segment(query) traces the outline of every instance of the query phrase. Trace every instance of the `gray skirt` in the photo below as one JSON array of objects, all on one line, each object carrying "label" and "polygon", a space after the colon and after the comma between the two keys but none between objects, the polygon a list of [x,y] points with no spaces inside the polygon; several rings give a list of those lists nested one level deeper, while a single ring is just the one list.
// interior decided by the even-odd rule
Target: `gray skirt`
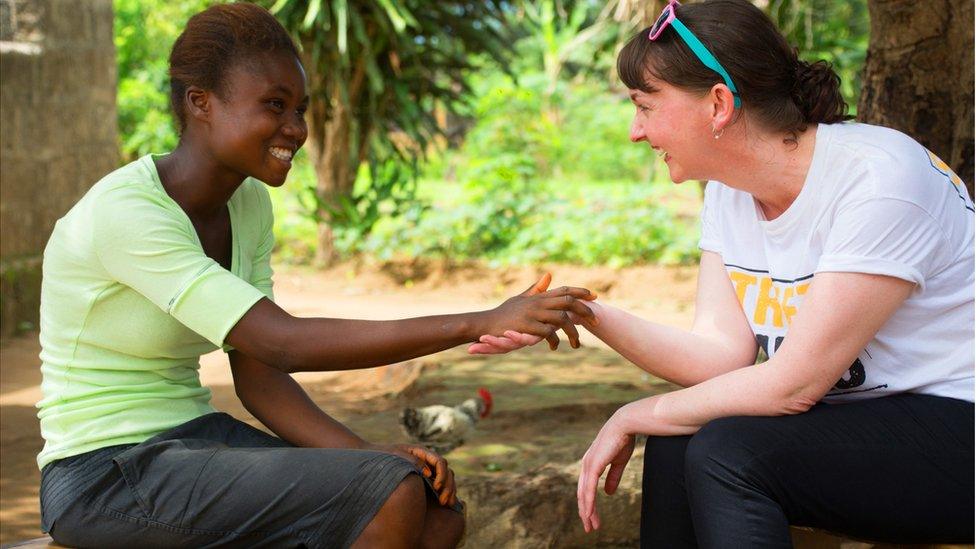
[{"label": "gray skirt", "polygon": [[42,527],[59,543],[73,547],[205,547],[232,546],[255,547],[347,547],[353,543],[404,477],[418,472],[408,460],[390,454],[359,450],[298,448],[222,413],[212,412],[137,444],[104,448],[51,463],[42,470],[41,493]]}]

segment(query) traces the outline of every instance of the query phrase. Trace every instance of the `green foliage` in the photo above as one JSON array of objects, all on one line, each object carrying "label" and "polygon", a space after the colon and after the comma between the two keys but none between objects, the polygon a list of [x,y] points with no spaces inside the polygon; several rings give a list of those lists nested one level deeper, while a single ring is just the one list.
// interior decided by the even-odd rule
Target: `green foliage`
[{"label": "green foliage", "polygon": [[831,63],[841,79],[841,93],[853,112],[856,108],[860,94],[862,73],[869,37],[869,19],[867,0],[854,0],[847,2],[839,2],[835,0],[771,0],[765,9],[790,43],[799,48],[801,58],[807,61],[825,60]]},{"label": "green foliage", "polygon": [[[696,216],[700,203],[697,185],[669,186],[662,179],[646,185],[625,181],[568,181],[541,179],[533,163],[518,155],[500,154],[486,158],[471,170],[464,184],[430,179],[418,182],[418,201],[422,206],[410,208],[397,217],[382,215],[368,235],[342,226],[336,229],[336,245],[343,258],[365,253],[380,259],[438,257],[450,260],[474,259],[506,264],[549,262],[620,266],[648,263],[690,263],[698,259],[697,241],[699,233]],[[276,214],[275,230],[278,241],[277,258],[281,261],[304,263],[313,258],[317,240],[315,220],[302,214],[305,210],[291,190],[315,180],[306,156],[300,152],[286,188],[271,192]]]},{"label": "green foliage", "polygon": [[[630,144],[626,138],[632,107],[613,81],[614,46],[633,31],[633,23],[611,23],[605,12],[621,3],[592,0],[538,0],[527,3],[405,0],[276,0],[271,8],[301,41],[309,74],[311,133],[321,141],[319,152],[337,144],[324,142],[326,124],[335,119],[337,105],[349,108],[349,172],[353,180],[335,203],[322,200],[322,179],[314,172],[315,148],[299,153],[287,188],[274,192],[279,260],[305,262],[318,247],[316,221],[329,217],[340,255],[367,253],[384,258],[421,255],[511,263],[544,261],[620,265],[651,262],[684,262],[696,259],[698,194],[694,186],[662,186],[667,173],[646,146]],[[167,59],[171,45],[189,17],[216,0],[114,0],[119,82],[118,101],[120,140],[124,159],[173,149],[178,139],[168,105]],[[868,36],[867,1],[769,0],[765,9],[807,60],[827,59],[841,75],[843,97],[856,106]],[[442,150],[439,135],[455,131],[455,149]],[[453,115],[453,122],[439,123],[437,113]]]},{"label": "green foliage", "polygon": [[543,178],[564,178],[595,181],[611,179],[649,180],[655,165],[649,148],[630,144],[626,135],[633,108],[625,97],[587,80],[559,84],[549,109],[544,108],[546,79],[541,72],[523,74],[517,83],[499,73],[486,77],[479,87],[479,98],[471,114],[477,122],[467,135],[464,143],[453,159],[461,178],[485,159],[500,154],[519,155],[532,162],[537,175]]},{"label": "green foliage", "polygon": [[[461,0],[430,2],[423,0],[371,0],[322,2],[318,0],[276,0],[270,9],[301,43],[309,77],[311,101],[309,112],[312,161],[319,166],[323,159],[338,165],[321,166],[316,200],[307,202],[317,208],[316,215],[337,228],[367,232],[381,201],[396,204],[393,213],[401,211],[400,203],[411,198],[411,176],[394,173],[424,157],[434,138],[443,134],[434,112],[440,109],[453,112],[468,99],[470,90],[465,74],[475,69],[472,59],[482,54],[503,62],[509,49],[503,26],[503,1]],[[364,160],[375,177],[366,182],[387,186],[379,191],[354,194],[354,181]],[[338,152],[336,161],[327,152]]]},{"label": "green foliage", "polygon": [[697,225],[687,213],[687,206],[667,205],[662,197],[665,192],[687,198],[690,190],[692,204],[697,204],[697,189],[665,189],[660,185],[644,185],[587,182],[568,185],[539,179],[532,162],[519,155],[500,154],[479,164],[456,196],[450,197],[439,189],[440,203],[421,218],[409,215],[379,224],[373,234],[362,242],[359,249],[381,258],[428,256],[456,259],[485,259],[501,263],[563,262],[591,265],[604,264],[615,266],[654,262],[681,263],[697,260]]},{"label": "green foliage", "polygon": [[[320,199],[315,183],[306,183],[299,188],[297,198],[302,207],[302,214],[317,223],[329,222],[334,230],[338,230],[343,240],[356,242],[368,236],[378,221],[384,217],[391,218],[399,217],[409,211],[419,216],[427,206],[417,198],[417,166],[406,166],[402,159],[393,158],[383,161],[371,156],[369,163],[362,169],[351,195],[340,196],[337,206]],[[321,214],[324,210],[328,215],[327,221]]]},{"label": "green foliage", "polygon": [[114,0],[114,39],[117,57],[118,77],[117,109],[122,160],[126,162],[150,152],[165,152],[174,149],[178,140],[177,130],[172,118],[169,105],[168,56],[173,43],[190,16],[212,4],[214,0],[186,0],[179,2],[163,0]]}]

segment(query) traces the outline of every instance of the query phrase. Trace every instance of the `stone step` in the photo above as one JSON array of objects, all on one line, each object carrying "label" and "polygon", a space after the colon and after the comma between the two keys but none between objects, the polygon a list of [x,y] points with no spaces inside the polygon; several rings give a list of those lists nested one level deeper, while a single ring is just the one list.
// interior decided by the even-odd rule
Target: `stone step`
[{"label": "stone step", "polygon": [[0,546],[0,549],[32,549],[55,548],[65,548],[65,547],[54,542],[50,536],[46,536],[38,538],[11,543]]}]

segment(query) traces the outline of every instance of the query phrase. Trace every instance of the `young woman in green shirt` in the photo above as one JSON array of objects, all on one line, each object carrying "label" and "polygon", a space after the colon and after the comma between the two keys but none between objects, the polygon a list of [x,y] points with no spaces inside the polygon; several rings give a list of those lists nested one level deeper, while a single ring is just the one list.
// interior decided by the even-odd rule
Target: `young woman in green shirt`
[{"label": "young woman in green shirt", "polygon": [[[295,46],[282,26],[262,7],[241,3],[215,6],[193,17],[174,45],[170,60],[172,106],[181,126],[180,144],[170,155],[149,155],[106,176],[57,224],[45,253],[41,316],[43,399],[38,405],[45,447],[39,457],[43,527],[60,543],[80,547],[182,546],[449,547],[457,544],[465,524],[457,504],[454,476],[443,458],[418,446],[369,444],[316,406],[289,374],[298,371],[327,371],[374,367],[418,357],[512,329],[558,342],[555,329],[564,329],[575,348],[579,338],[569,314],[593,318],[582,301],[595,297],[583,288],[546,289],[547,279],[489,311],[387,321],[294,317],[274,304],[269,260],[273,242],[271,208],[266,187],[283,185],[295,154],[306,140],[306,78]],[[198,375],[199,355],[222,346],[228,349],[236,392],[247,409],[278,436],[271,436],[212,409]]]}]

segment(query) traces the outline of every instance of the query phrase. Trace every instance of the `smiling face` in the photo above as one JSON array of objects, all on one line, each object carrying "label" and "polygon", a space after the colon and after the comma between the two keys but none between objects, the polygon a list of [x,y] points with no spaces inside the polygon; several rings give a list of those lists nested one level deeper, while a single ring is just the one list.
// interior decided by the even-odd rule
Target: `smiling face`
[{"label": "smiling face", "polygon": [[223,97],[210,93],[207,139],[211,153],[221,165],[245,177],[253,177],[275,187],[282,185],[291,167],[294,155],[306,140],[308,131],[304,116],[308,102],[305,73],[297,58],[287,53],[267,55],[232,67],[225,76]]},{"label": "smiling face", "polygon": [[671,178],[676,184],[691,179],[708,179],[709,167],[714,161],[714,149],[711,131],[713,107],[708,95],[703,96],[680,89],[660,80],[648,76],[646,85],[650,91],[631,89],[629,93],[636,110],[630,129],[630,139],[634,142],[646,142],[667,164]]}]

